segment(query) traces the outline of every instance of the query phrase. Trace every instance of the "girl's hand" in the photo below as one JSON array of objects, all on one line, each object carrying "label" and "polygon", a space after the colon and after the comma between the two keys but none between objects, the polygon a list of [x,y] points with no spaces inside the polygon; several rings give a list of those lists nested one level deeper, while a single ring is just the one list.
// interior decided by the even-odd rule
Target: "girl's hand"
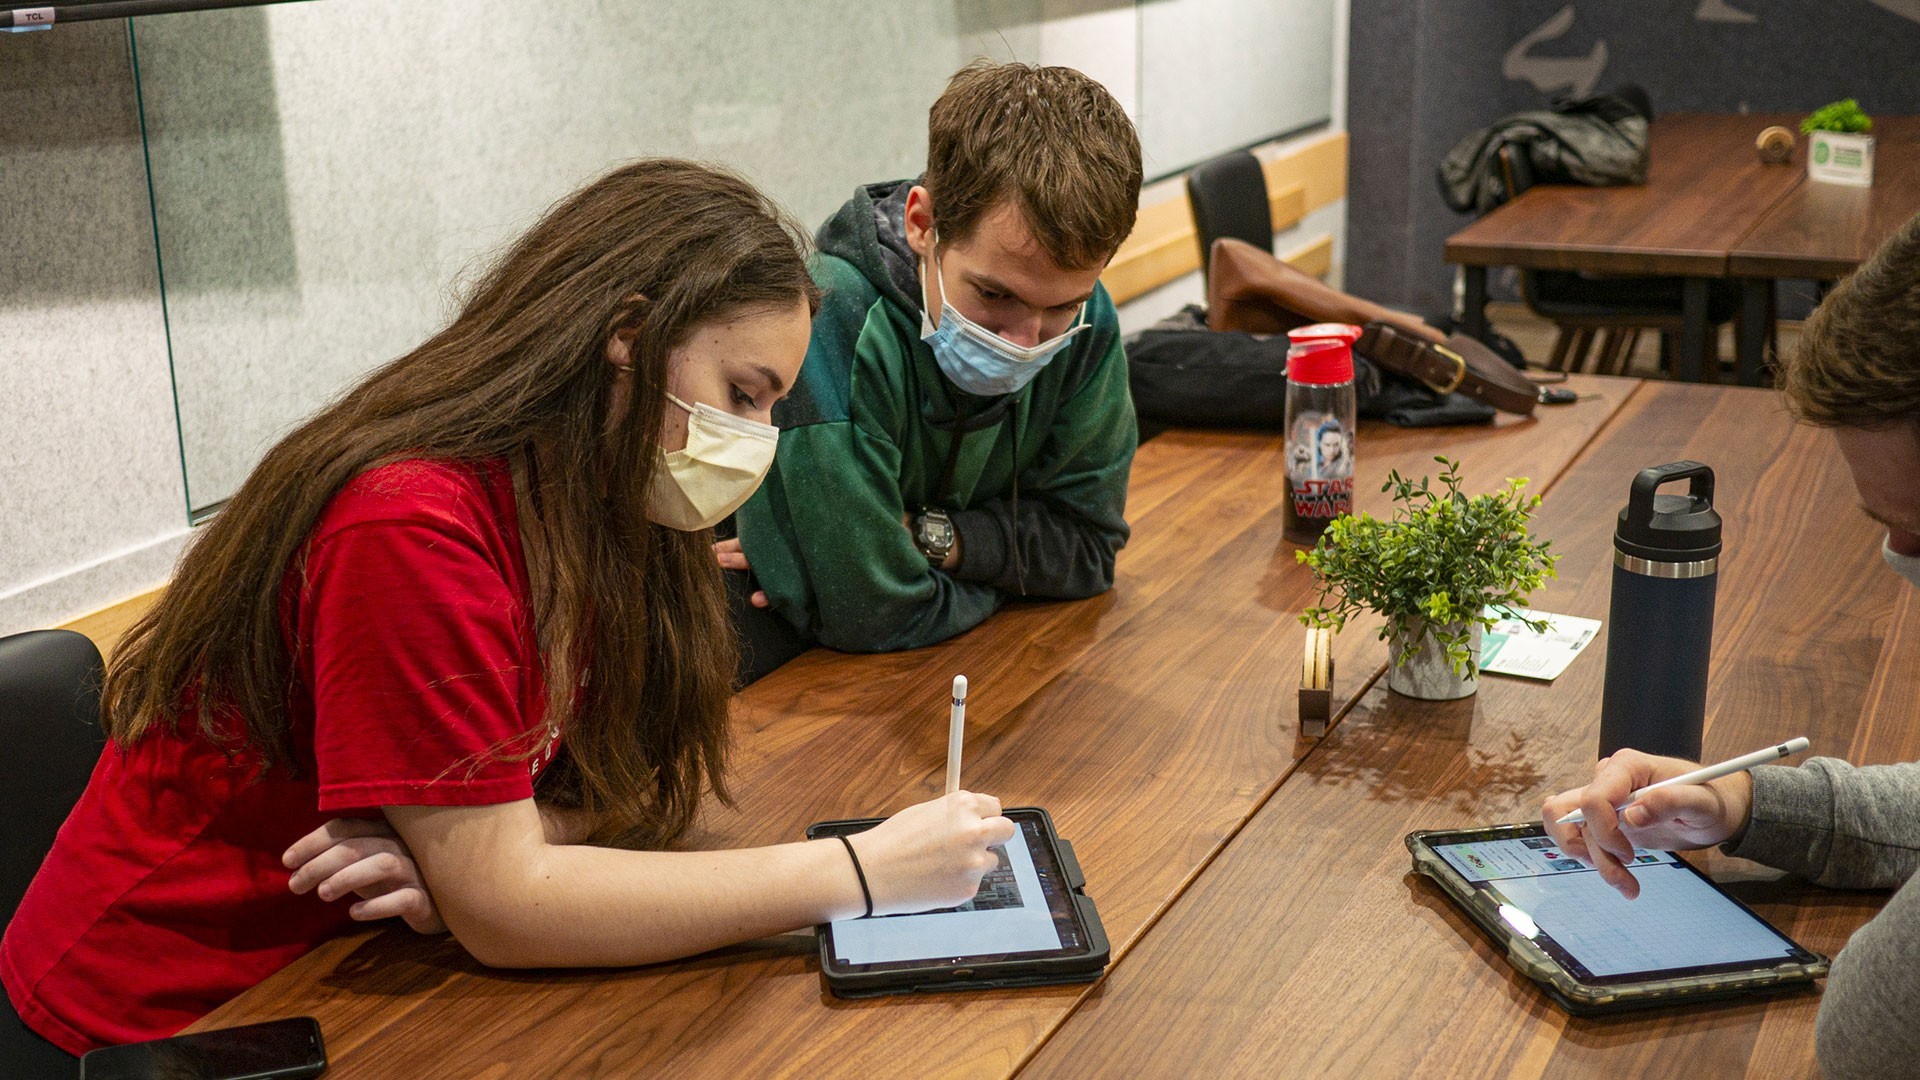
[{"label": "girl's hand", "polygon": [[1015,824],[1002,815],[999,801],[992,796],[961,791],[905,809],[874,828],[849,837],[858,855],[873,899],[874,914],[897,914],[955,906],[973,898],[984,875],[998,865],[1000,855],[992,849],[1013,839]]},{"label": "girl's hand", "polygon": [[297,895],[316,890],[321,901],[332,901],[353,893],[362,898],[348,909],[353,919],[365,922],[399,916],[418,933],[439,934],[447,931],[407,846],[384,820],[341,818],[330,821],[299,840],[283,854],[283,864],[293,871],[288,887]]}]

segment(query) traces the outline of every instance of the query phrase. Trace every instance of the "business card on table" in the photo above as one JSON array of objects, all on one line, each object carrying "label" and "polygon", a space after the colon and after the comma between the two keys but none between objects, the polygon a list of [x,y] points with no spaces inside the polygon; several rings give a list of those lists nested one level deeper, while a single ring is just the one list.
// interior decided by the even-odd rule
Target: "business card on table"
[{"label": "business card on table", "polygon": [[[1551,681],[1563,673],[1575,657],[1595,638],[1603,623],[1597,620],[1516,608],[1511,616],[1501,609],[1489,608],[1485,612],[1499,621],[1483,633],[1480,672],[1512,675]],[[1536,631],[1514,615],[1546,620],[1547,629]]]}]

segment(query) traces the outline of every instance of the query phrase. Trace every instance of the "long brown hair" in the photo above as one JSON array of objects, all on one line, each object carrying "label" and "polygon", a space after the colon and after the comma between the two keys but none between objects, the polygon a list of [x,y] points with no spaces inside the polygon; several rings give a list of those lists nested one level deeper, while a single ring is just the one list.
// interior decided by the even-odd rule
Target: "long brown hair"
[{"label": "long brown hair", "polygon": [[[744,178],[697,163],[655,158],[620,167],[554,206],[478,281],[452,325],[359,384],[275,446],[189,548],[162,600],[126,635],[106,678],[104,712],[108,733],[124,748],[157,726],[178,727],[192,714],[201,732],[230,749],[249,748],[266,768],[298,769],[287,729],[295,669],[281,629],[280,593],[321,513],[342,486],[371,467],[408,457],[535,462],[517,496],[528,558],[534,617],[545,665],[548,716],[564,718],[564,750],[541,778],[540,798],[585,809],[596,823],[595,842],[660,846],[686,830],[706,785],[726,800],[727,711],[737,651],[709,532],[681,533],[649,522],[646,499],[658,465],[669,355],[703,321],[819,300],[804,264],[804,233]],[[632,330],[633,385],[623,417],[609,418],[613,374],[606,345],[622,330]]]}]

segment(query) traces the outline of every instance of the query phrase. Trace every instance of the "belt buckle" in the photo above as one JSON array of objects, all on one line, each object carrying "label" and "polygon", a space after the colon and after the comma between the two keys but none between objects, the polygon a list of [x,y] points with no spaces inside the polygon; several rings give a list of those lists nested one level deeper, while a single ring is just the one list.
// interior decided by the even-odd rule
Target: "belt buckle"
[{"label": "belt buckle", "polygon": [[1434,392],[1440,394],[1449,394],[1457,391],[1463,383],[1468,371],[1468,364],[1461,355],[1442,345],[1430,344],[1431,349],[1454,362],[1456,369],[1451,379],[1443,385],[1421,380],[1424,385]]}]

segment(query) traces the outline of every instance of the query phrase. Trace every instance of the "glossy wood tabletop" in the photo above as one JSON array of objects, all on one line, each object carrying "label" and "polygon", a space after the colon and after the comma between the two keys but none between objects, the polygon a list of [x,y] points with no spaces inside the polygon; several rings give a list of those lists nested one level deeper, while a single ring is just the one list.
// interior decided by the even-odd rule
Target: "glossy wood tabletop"
[{"label": "glossy wood tabletop", "polygon": [[[1111,593],[1084,602],[1016,604],[973,631],[939,647],[876,657],[809,652],[737,698],[736,810],[710,806],[690,846],[747,845],[797,839],[811,820],[885,813],[937,794],[943,781],[947,686],[956,672],[972,681],[965,772],[968,787],[1049,809],[1084,864],[1119,966],[1147,929],[1285,778],[1312,744],[1296,739],[1295,696],[1304,632],[1294,616],[1313,598],[1313,581],[1281,538],[1282,443],[1271,434],[1170,431],[1142,446],[1134,467],[1127,514],[1135,529]],[[823,993],[808,932],[645,969],[586,972],[497,972],[478,967],[454,943],[393,930],[353,935],[328,944],[201,1021],[204,1028],[305,1013],[320,1019],[334,1065],[329,1077],[594,1075],[1007,1076],[1079,1003],[1086,987],[942,994],[843,1003]],[[1631,380],[1576,378],[1588,400],[1487,427],[1410,431],[1365,424],[1357,449],[1360,506],[1384,513],[1387,470],[1431,472],[1433,453],[1456,455],[1477,490],[1521,474],[1546,482],[1565,468],[1639,385]],[[1342,695],[1356,697],[1379,669],[1379,645],[1358,632],[1343,635],[1337,657]]]},{"label": "glossy wood tabletop", "polygon": [[[1729,268],[1731,275],[1764,278],[1835,279],[1847,274],[1920,209],[1920,116],[1878,117],[1874,123],[1874,181],[1871,188],[1805,181],[1777,203],[1731,253]],[[1792,165],[1804,171],[1807,148],[1803,136]]]},{"label": "glossy wood tabletop", "polygon": [[1729,274],[1729,254],[1768,212],[1804,179],[1804,165],[1764,165],[1758,160],[1753,142],[1763,128],[1776,124],[1797,128],[1799,115],[1671,114],[1657,118],[1650,128],[1648,181],[1642,185],[1601,187],[1561,184],[1538,185],[1451,236],[1445,246],[1446,262],[1621,274],[1720,277]]},{"label": "glossy wood tabletop", "polygon": [[[1602,637],[1553,684],[1488,676],[1476,696],[1457,703],[1420,703],[1373,687],[1139,944],[1020,1072],[1019,1076],[1421,1076],[1798,1077],[1812,1075],[1816,995],[1573,1020],[1549,1003],[1427,879],[1410,874],[1405,833],[1538,818],[1541,799],[1592,775],[1606,647]],[[1920,757],[1913,703],[1920,698],[1920,604],[1878,557],[1882,531],[1860,512],[1845,466],[1826,433],[1794,425],[1767,391],[1647,383],[1549,492],[1537,527],[1562,553],[1558,579],[1535,599],[1541,610],[1607,618],[1613,518],[1638,468],[1691,457],[1714,465],[1725,531],[1704,752],[1713,761],[1804,733],[1817,753],[1876,763]],[[1886,894],[1822,890],[1715,852],[1699,856],[1702,867],[1802,943],[1830,955],[1885,902]]]}]

